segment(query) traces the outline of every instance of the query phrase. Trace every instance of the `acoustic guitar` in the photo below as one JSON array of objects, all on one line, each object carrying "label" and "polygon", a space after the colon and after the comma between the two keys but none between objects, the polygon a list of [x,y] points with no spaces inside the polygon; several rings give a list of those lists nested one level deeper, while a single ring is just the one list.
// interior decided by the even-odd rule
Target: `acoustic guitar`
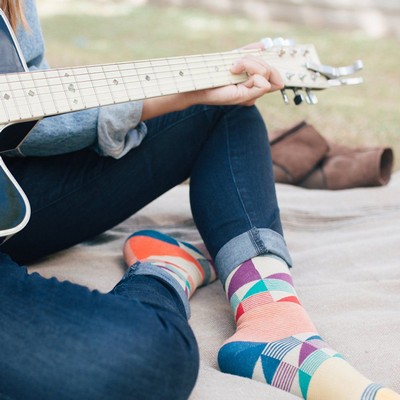
[{"label": "acoustic guitar", "polygon": [[[105,64],[53,69],[30,72],[27,66],[13,31],[4,13],[0,9],[0,153],[17,148],[23,141],[37,122],[46,117],[102,106],[203,89],[223,86],[243,82],[248,78],[246,74],[234,75],[229,72],[232,62],[247,54],[252,54],[264,59],[279,71],[284,81],[285,89],[294,90],[294,104],[302,103],[317,104],[317,99],[313,91],[339,86],[358,84],[362,82],[361,77],[344,77],[355,73],[362,68],[362,61],[357,61],[351,66],[336,68],[321,64],[314,45],[298,45],[282,39],[264,39],[264,50],[244,49],[227,52]],[[13,177],[0,156],[0,243],[22,229],[28,222],[30,215],[29,201],[20,186]],[[286,90],[282,90],[284,102],[288,104],[289,100]]]}]

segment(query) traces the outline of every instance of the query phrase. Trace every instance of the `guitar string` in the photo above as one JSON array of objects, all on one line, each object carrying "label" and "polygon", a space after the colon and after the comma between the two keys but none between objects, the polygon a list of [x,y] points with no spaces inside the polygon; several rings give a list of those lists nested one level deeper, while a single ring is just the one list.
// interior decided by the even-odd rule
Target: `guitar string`
[{"label": "guitar string", "polygon": [[[225,57],[225,63],[214,63],[211,65],[200,66],[196,64],[204,64],[204,60],[200,59],[192,61],[188,60],[191,64],[191,65],[186,62],[179,64],[173,64],[174,67],[177,66],[178,68],[170,68],[171,64],[167,63],[163,64],[151,64],[152,61],[127,62],[114,64],[96,65],[84,67],[59,68],[55,69],[18,73],[12,73],[6,74],[9,78],[18,77],[25,74],[32,77],[32,80],[39,80],[59,79],[60,81],[53,86],[57,86],[62,84],[61,80],[70,76],[63,76],[59,75],[55,76],[45,76],[36,78],[36,75],[48,75],[53,72],[53,73],[66,71],[66,73],[76,71],[82,69],[87,69],[88,72],[80,73],[74,73],[72,77],[86,76],[100,74],[107,74],[118,73],[120,77],[121,77],[121,72],[137,70],[135,71],[139,73],[127,74],[122,76],[127,78],[131,77],[135,77],[147,74],[154,74],[155,70],[161,68],[170,67],[167,71],[164,70],[157,73],[170,73],[183,71],[185,68],[197,65],[197,70],[206,69],[205,74],[215,73],[219,71],[210,71],[210,67],[217,68],[227,68],[226,61],[231,61],[230,59]],[[134,67],[127,70],[123,70],[119,67],[124,65],[131,65]],[[105,70],[104,67],[110,65],[117,66],[117,68]],[[79,83],[93,82],[97,79],[90,79],[86,81],[80,81]],[[19,79],[9,82],[12,83],[21,83],[20,77]],[[151,65],[140,66],[141,63],[148,63]],[[103,81],[104,77],[97,80]],[[94,70],[104,68],[100,71]],[[51,84],[43,86],[52,86]]]},{"label": "guitar string", "polygon": [[[200,58],[194,62],[192,60],[190,66],[187,62],[180,64],[174,64],[180,68],[158,71],[156,69],[164,68],[171,65],[167,63],[163,65],[152,65],[150,61],[143,61],[143,63],[148,63],[151,65],[142,67],[138,64],[142,62],[130,62],[111,64],[118,67],[115,69],[104,70],[102,66],[75,67],[29,72],[25,72],[32,78],[29,80],[25,80],[24,84],[35,81],[47,81],[56,79],[57,83],[48,83],[42,86],[36,84],[35,88],[39,89],[45,87],[59,87],[72,82],[63,82],[62,80],[70,77],[75,78],[77,85],[90,82],[91,83],[109,81],[114,77],[107,77],[107,74],[118,73],[114,79],[125,79],[125,83],[134,83],[127,80],[130,78],[139,78],[142,76],[148,76],[151,80],[151,75],[158,74],[168,74],[167,78],[175,78],[179,77],[173,73],[183,72],[186,69],[181,66],[188,67],[193,67],[196,63],[204,62]],[[199,80],[207,76],[209,79],[211,73],[215,75],[216,71],[224,74],[228,72],[228,69],[220,71],[220,68],[227,68],[226,62],[217,64],[209,65],[202,67],[197,66],[197,70],[195,71],[196,76]],[[23,87],[23,83],[20,79],[13,81],[9,79],[8,84],[20,84],[21,88],[15,89],[21,91],[33,89],[33,86]],[[48,76],[51,71],[59,73],[65,71],[72,73],[68,76]],[[103,75],[105,76],[93,79],[77,81],[80,76],[90,77],[94,75]],[[133,69],[124,71],[119,68],[120,65],[129,65],[133,65]],[[94,86],[94,88],[113,87],[109,84],[102,85]],[[81,73],[75,73],[73,72],[85,68],[89,72]],[[195,83],[193,79],[187,79],[186,74],[181,78],[181,82],[185,79]],[[20,74],[6,74],[9,78],[13,76],[20,76]],[[101,71],[93,71],[94,67],[102,69]],[[136,73],[123,73],[126,71],[133,71],[134,69]],[[231,61],[232,56],[222,61]],[[156,76],[154,86],[156,87],[158,82]],[[55,91],[54,94],[66,92],[63,90],[59,92]],[[151,84],[146,84],[146,88],[151,88]],[[133,82],[141,83],[140,79]],[[214,72],[209,69],[214,67]],[[35,77],[42,74],[42,77]]]},{"label": "guitar string", "polygon": [[[26,110],[29,105],[34,106],[32,103],[40,104],[44,115],[45,104],[63,103],[66,110],[73,110],[73,105],[66,106],[67,102],[76,99],[84,100],[84,98],[96,98],[96,104],[89,107],[94,107],[100,105],[112,104],[115,102],[119,102],[142,99],[159,95],[181,92],[203,88],[207,88],[225,85],[232,83],[239,83],[238,78],[230,79],[226,72],[222,72],[223,76],[213,77],[210,84],[210,74],[208,70],[204,75],[197,74],[196,79],[186,77],[182,78],[178,82],[174,76],[169,76],[165,78],[171,80],[168,84],[155,80],[144,85],[142,81],[138,80],[129,82],[129,77],[136,77],[136,75],[122,75],[117,79],[121,79],[121,83],[118,87],[109,83],[113,78],[101,78],[94,80],[75,82],[74,89],[74,96],[69,96],[65,86],[71,83],[65,82],[66,83],[59,82],[42,86],[38,85],[18,88],[18,92],[22,92],[22,96],[14,96],[10,99],[15,107],[21,106],[25,111],[16,114],[27,114]],[[35,88],[36,97],[28,100],[26,93]],[[98,96],[113,98],[114,101],[99,100]],[[91,86],[84,88],[80,87],[86,82],[90,82]],[[49,92],[44,93],[40,91],[44,88],[50,88]],[[48,96],[47,101],[40,100],[40,96]],[[96,85],[96,81],[106,83],[103,85]],[[9,109],[9,104],[2,108]],[[140,96],[132,94],[136,91]],[[106,92],[101,90],[107,88]],[[38,79],[40,80],[47,81],[44,79]],[[121,96],[125,99],[122,101]]]},{"label": "guitar string", "polygon": [[[65,110],[74,111],[73,107],[69,102],[74,100],[74,96],[68,96],[65,90],[51,91],[52,87],[62,88],[72,82],[62,82],[63,79],[72,77],[75,81],[74,90],[84,92],[86,88],[78,86],[90,82],[89,90],[93,90],[92,97],[97,97],[98,91],[104,88],[108,88],[110,92],[101,94],[110,96],[113,100],[104,102],[96,100],[96,105],[109,104],[116,102],[122,102],[120,98],[115,102],[114,97],[124,95],[124,101],[128,101],[133,97],[128,94],[127,85],[139,84],[139,87],[129,89],[139,89],[143,92],[144,98],[154,96],[153,89],[162,95],[167,89],[165,83],[160,83],[159,78],[152,79],[152,75],[167,74],[163,79],[171,79],[173,87],[183,87],[180,91],[196,90],[196,86],[201,85],[201,80],[214,81],[204,87],[210,87],[232,83],[237,83],[236,76],[232,75],[233,80],[229,81],[226,77],[231,64],[226,64],[246,54],[255,54],[266,58],[264,50],[237,51],[226,53],[216,53],[209,55],[200,55],[128,62],[83,67],[61,68],[53,70],[36,71],[25,73],[30,75],[31,79],[23,82],[20,80],[7,83],[22,85],[17,90],[23,92],[23,96],[13,96],[14,103],[23,98],[27,103],[14,105],[30,108],[31,102],[27,100],[26,92],[33,89],[39,97],[41,88],[50,88],[51,94],[55,96],[62,93],[65,97],[62,101],[69,103]],[[121,79],[122,85],[118,85],[122,89],[114,90],[118,87],[109,84],[95,86],[96,82],[111,82]],[[148,76],[154,82],[148,83],[144,86],[140,80],[140,76]],[[182,70],[194,73],[196,78],[178,75]],[[218,81],[216,72],[223,74],[222,81]],[[121,66],[132,66],[134,69],[122,70]],[[274,55],[281,59],[278,53],[269,51],[269,56]],[[45,76],[55,70],[58,76]],[[95,79],[89,77],[97,74],[105,76]],[[59,81],[51,85],[46,81],[54,79]],[[42,86],[37,85],[37,81],[43,81],[48,83]],[[82,76],[90,78],[87,80],[77,81]],[[68,77],[59,75],[65,71],[69,73]],[[116,72],[119,75],[112,77],[106,77]],[[9,78],[21,74],[7,74]],[[137,80],[129,82],[129,78],[137,78]],[[213,65],[199,66],[209,62]],[[76,73],[82,69],[88,72]],[[25,86],[32,81],[33,86]],[[42,74],[41,78],[35,78],[35,76]],[[82,97],[77,92],[75,97]],[[171,62],[180,60],[177,64]],[[185,89],[184,84],[190,84]],[[177,86],[177,77],[180,81]],[[43,96],[49,93],[42,93]],[[192,69],[196,65],[196,70]],[[96,69],[101,71],[92,71]],[[149,93],[146,97],[146,91]],[[41,106],[42,110],[44,102]],[[42,115],[46,115],[43,111]]]},{"label": "guitar string", "polygon": [[[219,69],[223,68],[227,68],[226,63],[214,63],[213,65],[199,66],[200,60],[195,62],[177,64],[167,70],[156,71],[169,65],[160,65],[140,66],[139,63],[131,63],[132,67],[130,70],[123,70],[119,68],[106,70],[99,66],[78,67],[28,72],[21,74],[26,74],[30,79],[22,81],[20,77],[21,73],[17,74],[8,74],[2,77],[6,81],[4,83],[11,90],[24,92],[23,98],[27,97],[25,92],[34,88],[33,83],[43,82],[43,85],[35,85],[36,89],[59,87],[72,83],[62,81],[71,77],[75,79],[77,86],[87,83],[92,83],[94,88],[110,87],[110,84],[100,85],[96,85],[96,82],[101,82],[110,81],[114,78],[109,76],[114,73],[119,74],[113,79],[124,79],[123,83],[141,83],[140,77],[147,76],[151,77],[156,74],[160,75],[165,74],[172,77],[178,77],[179,72],[187,70],[197,66],[196,77],[201,80],[204,74],[210,77],[210,73],[213,72],[215,77],[215,72],[225,73],[227,71],[210,71],[211,67]],[[185,74],[180,80],[183,83],[194,80]],[[70,74],[68,77],[60,75],[63,71]],[[78,80],[81,76],[89,78],[86,80]],[[75,72],[83,69],[87,70],[83,73]],[[13,90],[12,85],[21,85]],[[135,78],[137,79],[129,82],[130,78]],[[147,84],[146,89],[152,86]],[[93,76],[99,76],[99,78],[93,78]],[[48,83],[55,80],[57,80],[53,83]],[[54,91],[56,94],[61,92]],[[126,66],[130,63],[124,63]],[[157,78],[153,82],[157,82]]]},{"label": "guitar string", "polygon": [[[171,65],[167,63],[162,65],[152,65],[153,60],[148,61],[126,62],[114,64],[96,65],[84,67],[80,67],[62,68],[30,72],[5,74],[9,77],[17,77],[27,73],[33,79],[23,81],[25,83],[35,81],[46,81],[54,79],[59,80],[53,84],[48,84],[41,86],[36,86],[37,88],[48,87],[56,87],[64,85],[71,82],[62,82],[62,79],[71,77],[76,78],[80,76],[87,76],[100,74],[106,76],[96,79],[92,79],[77,81],[77,84],[100,81],[111,80],[113,77],[106,77],[107,74],[118,73],[120,78],[128,79],[132,77],[139,77],[145,75],[149,75],[156,74],[160,75],[163,73],[172,74],[186,69],[181,66],[188,67],[193,67],[195,64],[204,62],[199,55],[199,60],[193,60],[187,59],[193,64],[189,65],[186,61],[180,64],[174,64],[174,66],[178,66],[179,68],[160,71],[155,70]],[[211,67],[220,69],[220,67],[227,68],[226,62],[224,63],[208,65],[202,67],[197,65],[196,77],[200,77],[204,75],[210,76],[210,73],[220,72],[225,73],[228,69],[224,71],[210,71]],[[66,71],[67,73],[76,71],[81,69],[87,69],[88,72],[80,73],[74,73],[68,76],[45,76],[53,73]],[[136,73],[129,74],[124,74],[124,70],[118,68],[123,65],[132,65],[134,68],[125,71],[136,71]],[[19,80],[9,81],[10,84],[23,84],[19,77]],[[104,66],[110,65],[118,67],[114,69],[104,70]],[[231,61],[234,57],[232,56],[222,61]],[[150,65],[141,67],[140,63],[149,63]],[[27,87],[22,89],[18,88],[17,90],[23,90],[32,89],[32,87]],[[107,84],[103,86],[95,86],[98,88],[111,86]],[[94,71],[89,69],[103,69],[100,71]],[[45,75],[38,78],[36,75]],[[204,72],[200,70],[205,69],[207,70]]]}]

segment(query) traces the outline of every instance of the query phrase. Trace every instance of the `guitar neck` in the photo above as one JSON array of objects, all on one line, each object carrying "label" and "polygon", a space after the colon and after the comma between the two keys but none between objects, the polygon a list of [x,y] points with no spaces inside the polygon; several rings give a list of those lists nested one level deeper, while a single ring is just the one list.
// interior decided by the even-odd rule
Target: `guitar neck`
[{"label": "guitar neck", "polygon": [[69,112],[137,100],[235,84],[245,81],[248,77],[245,73],[237,75],[230,74],[231,63],[247,54],[252,54],[263,58],[280,72],[287,87],[318,87],[319,76],[310,73],[304,67],[305,59],[311,54],[315,57],[313,45],[300,49],[288,49],[244,50],[230,52],[138,61],[45,70],[41,71],[4,74],[0,75],[0,124],[16,123]]}]

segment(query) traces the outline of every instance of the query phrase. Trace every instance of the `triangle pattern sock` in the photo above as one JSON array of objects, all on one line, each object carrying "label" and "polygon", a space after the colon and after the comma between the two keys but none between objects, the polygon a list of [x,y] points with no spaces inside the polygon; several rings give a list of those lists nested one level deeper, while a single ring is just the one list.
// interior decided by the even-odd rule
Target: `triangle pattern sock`
[{"label": "triangle pattern sock", "polygon": [[400,396],[392,391],[370,381],[358,372],[322,339],[298,299],[288,267],[284,261],[274,256],[261,256],[245,262],[231,272],[225,283],[225,290],[233,311],[237,325],[236,333],[224,343],[218,354],[218,361],[221,371],[261,381],[306,399],[319,400],[400,400]]},{"label": "triangle pattern sock", "polygon": [[199,250],[194,246],[188,243],[177,240],[160,232],[153,230],[143,230],[134,233],[128,237],[124,245],[123,251],[125,261],[129,267],[138,261],[151,263],[160,267],[176,279],[186,294],[189,299],[198,287],[206,285],[216,279],[215,270],[210,260]]}]

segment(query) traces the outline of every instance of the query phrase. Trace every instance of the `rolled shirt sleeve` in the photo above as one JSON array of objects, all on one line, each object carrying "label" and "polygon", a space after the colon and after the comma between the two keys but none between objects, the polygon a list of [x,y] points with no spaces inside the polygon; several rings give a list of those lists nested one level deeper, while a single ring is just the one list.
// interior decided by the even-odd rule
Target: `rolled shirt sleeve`
[{"label": "rolled shirt sleeve", "polygon": [[110,156],[117,159],[123,157],[127,152],[141,143],[147,132],[146,125],[140,121],[143,107],[143,102],[138,101],[123,104],[101,107],[99,110],[97,132],[97,150],[101,155]]},{"label": "rolled shirt sleeve", "polygon": [[96,108],[42,119],[32,130],[25,140],[15,152],[9,152],[9,155],[30,156],[52,156],[80,150],[90,147],[103,156],[110,156],[114,158],[121,158],[130,150],[141,143],[147,132],[145,124],[140,121],[142,109],[142,102],[138,101]]}]

